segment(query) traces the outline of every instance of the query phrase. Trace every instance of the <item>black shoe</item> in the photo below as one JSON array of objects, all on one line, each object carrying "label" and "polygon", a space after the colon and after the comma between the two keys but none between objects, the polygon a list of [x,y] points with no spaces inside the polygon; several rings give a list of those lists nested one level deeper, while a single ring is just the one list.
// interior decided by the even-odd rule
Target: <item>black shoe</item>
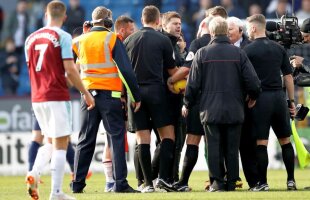
[{"label": "black shoe", "polygon": [[224,189],[216,188],[211,185],[210,186],[208,192],[224,192],[225,190]]},{"label": "black shoe", "polygon": [[83,190],[76,191],[72,190],[72,193],[85,193],[85,191]]},{"label": "black shoe", "polygon": [[72,181],[69,185],[72,191],[72,193],[84,193],[84,190],[83,189],[77,190],[78,189],[73,189],[73,184]]},{"label": "black shoe", "polygon": [[249,191],[269,191],[269,185],[266,183],[261,183],[263,184],[259,183],[256,183],[258,184],[254,187],[249,189],[251,190]]},{"label": "black shoe", "polygon": [[119,191],[114,191],[117,193],[140,193],[140,191],[134,189],[130,186],[129,185],[126,189]]},{"label": "black shoe", "polygon": [[211,184],[208,191],[211,192],[224,192],[227,190],[220,188],[216,187],[212,185]]},{"label": "black shoe", "polygon": [[182,184],[178,182],[174,184],[173,183],[173,187],[174,187],[176,191],[183,192],[190,192],[191,190],[191,188],[186,184]]},{"label": "black shoe", "polygon": [[156,188],[157,188],[164,191],[169,192],[173,192],[178,191],[171,185],[173,184],[168,183],[162,179],[159,178],[156,184]]},{"label": "black shoe", "polygon": [[297,190],[296,183],[294,180],[291,180],[287,181],[287,190]]}]

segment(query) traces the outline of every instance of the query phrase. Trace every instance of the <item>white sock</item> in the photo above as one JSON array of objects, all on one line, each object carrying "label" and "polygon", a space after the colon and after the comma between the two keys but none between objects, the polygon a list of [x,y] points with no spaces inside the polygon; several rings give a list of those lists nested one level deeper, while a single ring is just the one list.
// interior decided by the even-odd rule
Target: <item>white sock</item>
[{"label": "white sock", "polygon": [[42,171],[46,165],[50,162],[52,156],[53,148],[52,144],[48,143],[46,143],[41,147],[39,148],[35,161],[32,171],[36,173],[40,176],[42,172]]},{"label": "white sock", "polygon": [[107,161],[103,162],[103,167],[106,179],[106,182],[112,183],[116,181],[114,180],[113,176],[112,161]]},{"label": "white sock", "polygon": [[51,194],[58,194],[62,193],[62,186],[65,168],[66,156],[66,151],[64,150],[55,150],[53,153],[51,163],[51,173],[52,177],[51,190]]}]

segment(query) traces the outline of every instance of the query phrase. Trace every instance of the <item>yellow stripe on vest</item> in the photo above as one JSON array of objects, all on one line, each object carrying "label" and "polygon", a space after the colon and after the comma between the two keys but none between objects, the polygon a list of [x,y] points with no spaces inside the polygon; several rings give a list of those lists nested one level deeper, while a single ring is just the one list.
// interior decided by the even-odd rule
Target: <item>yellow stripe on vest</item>
[{"label": "yellow stripe on vest", "polygon": [[121,98],[121,92],[117,91],[112,91],[112,97],[115,98]]}]

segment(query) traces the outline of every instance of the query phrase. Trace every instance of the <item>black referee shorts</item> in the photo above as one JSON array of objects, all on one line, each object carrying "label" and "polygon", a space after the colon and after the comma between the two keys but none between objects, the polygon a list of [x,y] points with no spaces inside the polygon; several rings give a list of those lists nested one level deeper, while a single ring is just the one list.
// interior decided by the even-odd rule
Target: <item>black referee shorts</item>
[{"label": "black referee shorts", "polygon": [[255,106],[252,110],[253,128],[253,132],[258,140],[268,140],[270,127],[272,128],[278,138],[284,138],[288,137],[292,134],[291,130],[289,114],[289,110],[287,104],[286,97],[284,91],[280,90],[274,91],[263,91],[259,96],[256,102]]},{"label": "black referee shorts", "polygon": [[189,133],[195,135],[204,135],[204,130],[200,120],[199,108],[199,104],[195,104],[195,105],[191,107],[188,111],[188,115],[186,119],[187,131],[186,133],[189,134]]},{"label": "black referee shorts", "polygon": [[133,128],[134,126],[137,131],[142,130],[147,130],[151,128],[160,128],[168,125],[172,125],[172,121],[171,112],[169,109],[167,95],[165,87],[162,85],[140,85],[141,102],[141,106],[138,112],[134,113],[132,106],[129,115],[128,120],[130,120],[129,125],[130,123]]}]

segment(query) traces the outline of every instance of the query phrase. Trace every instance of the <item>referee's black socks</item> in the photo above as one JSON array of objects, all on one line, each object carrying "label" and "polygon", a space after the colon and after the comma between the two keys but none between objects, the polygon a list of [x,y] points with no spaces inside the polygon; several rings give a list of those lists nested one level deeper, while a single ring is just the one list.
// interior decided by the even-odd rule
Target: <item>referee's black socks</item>
[{"label": "referee's black socks", "polygon": [[167,181],[171,175],[172,169],[171,171],[173,165],[174,149],[174,141],[171,139],[166,138],[162,140],[160,148],[160,163],[159,174],[159,178],[163,179],[163,180]]},{"label": "referee's black socks", "polygon": [[143,174],[139,160],[138,150],[139,146],[137,143],[135,147],[134,158],[134,164],[136,176],[136,178],[138,182],[138,186],[139,186],[144,183],[144,178]]},{"label": "referee's black socks", "polygon": [[267,146],[263,145],[257,145],[256,150],[257,159],[258,167],[259,176],[259,180],[261,184],[267,183],[267,173],[268,161],[268,157]]},{"label": "referee's black socks", "polygon": [[154,152],[154,155],[152,161],[152,178],[153,180],[157,178],[158,178],[159,169],[160,157],[160,148],[161,144],[159,142],[159,145],[158,143]]},{"label": "referee's black socks", "polygon": [[289,143],[281,146],[282,150],[282,155],[283,159],[286,169],[288,177],[287,178],[288,182],[290,180],[294,180],[294,151],[293,147],[291,143]]},{"label": "referee's black socks", "polygon": [[183,163],[183,167],[180,181],[178,182],[182,185],[188,185],[188,181],[191,173],[197,161],[198,157],[198,146],[196,145],[187,145],[187,147]]},{"label": "referee's black socks", "polygon": [[144,177],[145,185],[146,186],[153,185],[152,180],[152,175],[151,162],[150,145],[151,144],[139,144],[138,147],[138,154],[139,160]]}]

